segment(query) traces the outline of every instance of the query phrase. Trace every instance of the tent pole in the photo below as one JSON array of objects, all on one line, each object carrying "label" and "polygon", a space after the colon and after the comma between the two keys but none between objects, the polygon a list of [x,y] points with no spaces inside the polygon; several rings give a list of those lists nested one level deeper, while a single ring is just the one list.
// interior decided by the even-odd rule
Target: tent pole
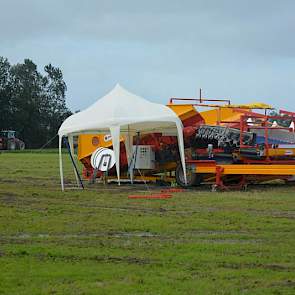
[{"label": "tent pole", "polygon": [[70,157],[71,160],[77,175],[80,183],[80,185],[82,188],[83,190],[84,188],[84,186],[82,180],[80,176],[75,162],[72,155],[70,146],[69,142],[67,138],[65,138],[66,145],[69,153]]},{"label": "tent pole", "polygon": [[118,183],[119,187],[120,185],[120,126],[111,126],[110,129],[112,140],[113,150],[115,154],[115,156],[116,164],[115,162],[117,175]]},{"label": "tent pole", "polygon": [[62,155],[61,150],[62,140],[62,136],[59,136],[59,162],[60,170],[60,174],[61,188],[63,192],[64,190],[64,186],[63,171]]},{"label": "tent pole", "polygon": [[178,143],[178,147],[180,155],[181,162],[183,170],[184,178],[186,186],[187,184],[186,166],[185,160],[184,151],[184,148],[183,131],[179,124],[176,124],[177,130]]}]

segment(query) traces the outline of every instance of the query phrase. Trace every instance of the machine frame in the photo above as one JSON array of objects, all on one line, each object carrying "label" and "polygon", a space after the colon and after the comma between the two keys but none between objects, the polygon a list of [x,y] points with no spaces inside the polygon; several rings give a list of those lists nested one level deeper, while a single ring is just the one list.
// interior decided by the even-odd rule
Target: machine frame
[{"label": "machine frame", "polygon": [[[170,99],[168,106],[179,116],[183,123],[184,127],[184,137],[188,136],[203,124],[228,127],[239,130],[240,138],[240,142],[239,146],[231,151],[227,156],[232,157],[229,162],[225,163],[219,162],[218,157],[225,154],[225,149],[220,147],[214,148],[210,151],[217,159],[211,159],[208,155],[208,148],[203,148],[193,147],[190,149],[202,159],[195,159],[191,156],[186,156],[187,171],[193,175],[200,176],[198,183],[213,183],[212,190],[223,189],[244,188],[248,183],[279,179],[286,181],[295,174],[295,144],[287,145],[283,148],[270,143],[269,134],[271,130],[282,130],[295,133],[290,128],[279,126],[275,127],[271,125],[270,120],[277,120],[283,118],[280,116],[272,116],[267,113],[272,107],[264,104],[232,105],[230,99],[184,98],[174,98]],[[84,165],[83,173],[83,177],[90,179],[94,170],[89,165],[89,156],[94,149],[98,146],[111,147],[112,144],[107,135],[80,135],[78,142],[79,149],[78,158]],[[144,171],[140,175],[134,174],[134,180],[175,182],[177,170],[178,161],[167,161],[166,163],[158,164],[154,170],[148,171]],[[259,129],[264,131],[264,142],[259,145],[251,146],[244,144],[243,139],[245,132],[254,131]],[[295,123],[295,113],[281,110],[279,114]],[[161,144],[154,140],[157,136],[152,134],[149,138],[150,142],[158,146],[154,148],[161,148]],[[197,112],[196,107],[204,107],[210,109],[203,112]],[[124,172],[121,176],[122,179],[128,179],[128,175]],[[247,151],[254,153],[254,158],[247,156]],[[108,174],[108,180],[116,179],[114,175]],[[255,149],[262,155],[255,157]],[[252,111],[253,110],[262,110],[264,114]],[[167,140],[167,144],[173,144],[173,140]],[[121,138],[122,144],[125,138]],[[260,151],[263,146],[263,153]],[[250,118],[252,123],[248,122]],[[121,148],[124,154],[124,149]]]}]

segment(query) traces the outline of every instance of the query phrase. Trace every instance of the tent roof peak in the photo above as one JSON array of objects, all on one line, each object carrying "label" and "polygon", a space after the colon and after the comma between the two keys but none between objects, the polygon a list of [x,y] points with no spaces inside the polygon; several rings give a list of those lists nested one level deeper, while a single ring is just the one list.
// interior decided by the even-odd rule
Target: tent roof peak
[{"label": "tent roof peak", "polygon": [[[158,129],[159,132],[173,128],[176,132],[176,124],[182,125],[182,124],[179,118],[171,109],[164,105],[147,100],[142,97],[128,91],[119,84],[115,84],[117,85],[109,92],[86,109],[69,117],[64,121],[59,130],[59,135],[74,134],[98,130],[97,131],[102,132],[109,129],[110,126],[126,126],[132,124],[135,128],[134,129],[142,131],[147,130],[154,130]],[[146,122],[149,122],[149,126],[147,126]]]}]

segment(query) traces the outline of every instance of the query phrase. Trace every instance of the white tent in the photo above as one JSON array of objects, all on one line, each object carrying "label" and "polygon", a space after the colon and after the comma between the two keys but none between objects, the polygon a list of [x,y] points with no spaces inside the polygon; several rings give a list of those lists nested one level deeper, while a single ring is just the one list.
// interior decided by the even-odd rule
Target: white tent
[{"label": "white tent", "polygon": [[59,153],[61,186],[64,191],[62,159],[61,149],[62,139],[65,135],[69,138],[69,142],[72,154],[73,150],[73,136],[81,134],[107,133],[111,133],[116,163],[116,169],[119,185],[120,183],[120,134],[125,137],[125,145],[129,162],[132,154],[132,150],[133,136],[139,132],[140,134],[158,132],[169,135],[174,135],[178,137],[178,143],[181,161],[184,173],[185,181],[186,181],[184,149],[182,126],[182,122],[174,112],[166,106],[148,101],[143,98],[133,94],[124,89],[120,85],[116,85],[114,89],[85,110],[68,117],[62,124],[59,130]]}]

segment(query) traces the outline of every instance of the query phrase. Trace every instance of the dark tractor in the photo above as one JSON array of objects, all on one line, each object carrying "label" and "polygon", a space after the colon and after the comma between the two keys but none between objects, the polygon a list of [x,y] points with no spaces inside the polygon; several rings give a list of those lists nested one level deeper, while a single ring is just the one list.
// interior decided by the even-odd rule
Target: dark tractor
[{"label": "dark tractor", "polygon": [[0,131],[0,150],[24,150],[25,148],[25,143],[16,137],[16,131],[10,130],[3,130],[5,131]]}]

